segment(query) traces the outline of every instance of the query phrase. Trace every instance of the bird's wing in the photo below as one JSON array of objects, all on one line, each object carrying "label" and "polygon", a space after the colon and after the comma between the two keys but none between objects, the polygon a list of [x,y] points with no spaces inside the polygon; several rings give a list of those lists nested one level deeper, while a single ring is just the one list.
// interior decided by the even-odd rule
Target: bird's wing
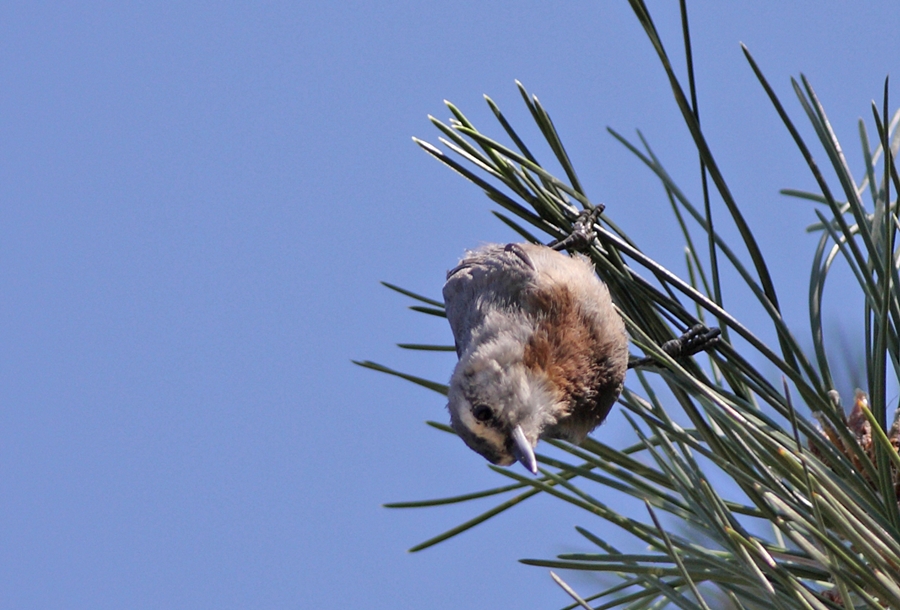
[{"label": "bird's wing", "polygon": [[458,355],[465,351],[473,337],[482,326],[489,311],[499,308],[507,309],[519,302],[522,290],[533,278],[535,267],[526,249],[527,244],[489,244],[468,252],[458,265],[448,272],[443,292],[447,317],[454,335]]}]

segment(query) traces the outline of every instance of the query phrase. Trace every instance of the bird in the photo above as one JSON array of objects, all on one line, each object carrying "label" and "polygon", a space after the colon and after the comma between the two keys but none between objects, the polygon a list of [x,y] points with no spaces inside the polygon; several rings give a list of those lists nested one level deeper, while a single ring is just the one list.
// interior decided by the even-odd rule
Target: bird
[{"label": "bird", "polygon": [[540,439],[563,439],[579,445],[606,417],[622,391],[629,360],[628,337],[623,320],[615,309],[607,286],[600,280],[588,258],[576,253],[572,257],[550,246],[528,243],[487,244],[467,252],[456,267],[449,271],[443,290],[446,314],[453,333],[458,360],[449,382],[448,405],[452,427],[469,447],[496,465],[507,466],[519,461],[534,475],[538,472],[534,449]]}]

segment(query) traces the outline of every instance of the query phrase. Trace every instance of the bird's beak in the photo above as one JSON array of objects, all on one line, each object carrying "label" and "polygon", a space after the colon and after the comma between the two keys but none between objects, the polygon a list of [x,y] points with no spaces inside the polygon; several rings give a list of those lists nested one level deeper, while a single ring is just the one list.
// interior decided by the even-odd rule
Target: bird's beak
[{"label": "bird's beak", "polygon": [[526,437],[520,425],[517,425],[513,430],[511,436],[514,442],[513,449],[513,456],[526,467],[531,473],[536,475],[538,472],[538,467],[532,446]]}]

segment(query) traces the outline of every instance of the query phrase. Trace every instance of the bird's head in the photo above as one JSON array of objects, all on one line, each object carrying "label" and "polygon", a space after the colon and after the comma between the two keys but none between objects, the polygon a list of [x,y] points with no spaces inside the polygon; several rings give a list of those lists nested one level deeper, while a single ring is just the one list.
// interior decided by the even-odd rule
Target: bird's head
[{"label": "bird's head", "polygon": [[534,448],[544,429],[555,424],[562,405],[552,385],[542,372],[531,370],[523,364],[523,342],[512,337],[499,336],[479,345],[463,354],[451,378],[448,396],[452,427],[468,446],[492,463],[507,466],[518,460],[532,473],[537,474],[537,464],[534,454]]}]

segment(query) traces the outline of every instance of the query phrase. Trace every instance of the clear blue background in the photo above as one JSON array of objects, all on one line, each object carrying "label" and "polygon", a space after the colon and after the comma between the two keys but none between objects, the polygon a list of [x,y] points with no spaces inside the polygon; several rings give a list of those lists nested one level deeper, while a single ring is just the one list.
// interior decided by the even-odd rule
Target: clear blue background
[{"label": "clear blue background", "polygon": [[[437,139],[425,115],[449,116],[440,100],[450,98],[484,129],[498,133],[480,96],[487,92],[535,142],[512,79],[519,78],[549,109],[588,190],[652,255],[680,270],[682,245],[658,182],[604,131],[607,124],[630,136],[639,127],[688,194],[699,202],[698,165],[662,71],[626,2],[69,3],[6,2],[0,8],[0,605],[4,608],[398,608],[560,607],[569,601],[542,569],[524,567],[514,560],[589,548],[571,527],[581,523],[616,541],[609,527],[541,498],[426,552],[409,555],[405,549],[470,517],[491,504],[390,512],[380,503],[469,492],[502,481],[458,440],[423,426],[424,419],[446,420],[442,397],[405,382],[355,367],[349,359],[371,359],[443,382],[451,373],[454,355],[403,352],[394,342],[449,342],[445,321],[405,310],[410,301],[378,285],[383,279],[438,298],[445,271],[465,249],[484,241],[513,239],[482,194],[416,148],[409,136]],[[816,238],[802,231],[814,218],[811,204],[778,196],[781,187],[813,188],[808,171],[743,58],[738,43],[746,42],[806,135],[811,136],[787,79],[803,70],[817,89],[858,175],[862,176],[856,122],[881,95],[884,76],[896,68],[900,17],[893,2],[706,3],[690,2],[703,126],[732,188],[768,256],[791,322],[805,326],[806,278]],[[676,2],[650,3],[674,60],[682,58]],[[726,305],[767,338],[772,333],[740,292],[726,294]],[[829,323],[853,329],[861,317],[837,292]],[[617,409],[597,435],[618,446],[631,442]],[[587,575],[571,579],[587,594],[599,581]]]}]

